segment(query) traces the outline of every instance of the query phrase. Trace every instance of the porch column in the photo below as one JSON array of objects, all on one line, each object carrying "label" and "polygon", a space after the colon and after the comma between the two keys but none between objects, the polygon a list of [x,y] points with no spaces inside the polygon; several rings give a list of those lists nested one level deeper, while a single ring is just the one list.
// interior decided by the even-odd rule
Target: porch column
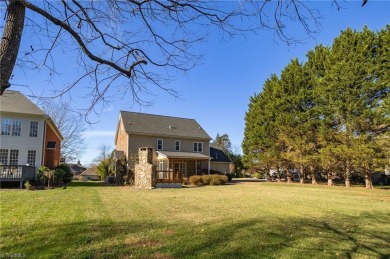
[{"label": "porch column", "polygon": [[210,175],[210,163],[211,159],[209,159],[208,162],[208,175]]}]

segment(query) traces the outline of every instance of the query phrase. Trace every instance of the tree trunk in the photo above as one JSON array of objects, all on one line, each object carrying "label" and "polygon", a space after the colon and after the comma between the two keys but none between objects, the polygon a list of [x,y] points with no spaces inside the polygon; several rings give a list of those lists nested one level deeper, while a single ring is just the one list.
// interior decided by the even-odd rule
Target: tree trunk
[{"label": "tree trunk", "polygon": [[304,167],[301,163],[300,170],[300,183],[303,184],[304,184],[305,172],[304,171]]},{"label": "tree trunk", "polygon": [[292,183],[292,175],[289,169],[286,170],[287,183]]},{"label": "tree trunk", "polygon": [[373,183],[372,182],[370,170],[365,170],[365,184],[367,189],[374,189]]},{"label": "tree trunk", "polygon": [[312,184],[312,185],[316,185],[318,184],[316,178],[315,171],[315,167],[311,165],[310,166],[310,173]]},{"label": "tree trunk", "polygon": [[277,177],[277,182],[280,183],[281,181],[280,173],[280,169],[278,167],[277,169],[277,173],[276,171]]},{"label": "tree trunk", "polygon": [[346,164],[345,179],[345,185],[347,188],[351,187],[350,180],[350,165],[348,160]]},{"label": "tree trunk", "polygon": [[333,175],[331,171],[329,171],[327,172],[328,186],[334,186],[333,179]]},{"label": "tree trunk", "polygon": [[0,44],[0,95],[4,94],[3,93],[10,85],[9,81],[13,71],[18,53],[21,40],[22,33],[24,26],[25,12],[25,8],[19,0],[10,0],[10,3],[7,9],[7,16],[5,24],[3,33]]}]

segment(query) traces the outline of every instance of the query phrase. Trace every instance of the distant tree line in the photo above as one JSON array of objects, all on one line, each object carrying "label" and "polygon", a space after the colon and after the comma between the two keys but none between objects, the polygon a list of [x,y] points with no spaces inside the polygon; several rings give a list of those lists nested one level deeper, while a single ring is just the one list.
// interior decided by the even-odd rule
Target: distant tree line
[{"label": "distant tree line", "polygon": [[390,136],[389,132],[390,120],[390,24],[376,33],[366,27],[361,31],[354,31],[349,28],[341,32],[330,47],[319,45],[307,53],[307,61],[302,63],[294,59],[282,70],[280,76],[273,74],[265,81],[261,92],[251,97],[245,120],[245,130],[243,144],[243,164],[254,170],[267,172],[271,169],[276,170],[276,175],[285,172],[288,183],[292,181],[292,172],[299,171],[301,183],[308,174],[314,185],[320,175],[328,179],[328,185],[334,185],[334,178],[344,179],[346,187],[351,186],[351,176],[364,176],[366,188],[373,188],[371,176],[372,172],[379,171],[383,172],[390,163]]}]

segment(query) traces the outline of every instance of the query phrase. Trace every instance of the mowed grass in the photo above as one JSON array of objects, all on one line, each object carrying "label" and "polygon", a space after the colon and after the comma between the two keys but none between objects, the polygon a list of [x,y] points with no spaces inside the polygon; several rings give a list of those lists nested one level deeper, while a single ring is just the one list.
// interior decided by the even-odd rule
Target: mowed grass
[{"label": "mowed grass", "polygon": [[31,258],[233,258],[390,258],[390,189],[367,190],[359,187],[350,188],[317,186],[293,184],[261,183],[254,183],[174,189],[136,190],[130,188],[106,186],[98,183],[73,183],[66,189],[58,189],[37,191],[17,190],[1,190],[1,235],[0,256],[22,255]]}]

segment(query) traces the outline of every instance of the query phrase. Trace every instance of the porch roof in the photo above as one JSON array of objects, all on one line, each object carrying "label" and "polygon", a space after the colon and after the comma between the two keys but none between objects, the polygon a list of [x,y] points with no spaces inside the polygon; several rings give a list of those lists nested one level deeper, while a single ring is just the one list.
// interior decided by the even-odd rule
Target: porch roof
[{"label": "porch roof", "polygon": [[198,153],[186,152],[181,152],[163,151],[157,151],[158,155],[158,159],[169,159],[173,158],[178,159],[183,159],[202,160],[209,160],[211,157]]}]

